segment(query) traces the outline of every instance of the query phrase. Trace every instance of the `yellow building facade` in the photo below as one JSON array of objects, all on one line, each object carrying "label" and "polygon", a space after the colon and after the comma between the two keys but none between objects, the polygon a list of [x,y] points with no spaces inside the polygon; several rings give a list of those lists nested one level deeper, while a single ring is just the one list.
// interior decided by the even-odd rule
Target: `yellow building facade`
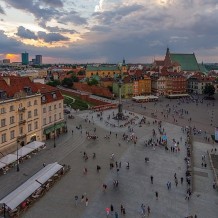
[{"label": "yellow building facade", "polygon": [[116,66],[109,66],[111,65],[107,66],[102,65],[98,66],[90,66],[88,65],[85,72],[86,72],[86,78],[89,78],[93,76],[98,76],[102,78],[109,77],[109,78],[113,78],[117,75],[120,75],[121,74],[121,70]]},{"label": "yellow building facade", "polygon": [[5,100],[1,100],[0,103],[0,150],[2,153],[12,151],[19,145],[24,145],[31,141],[38,140],[38,141],[42,140],[41,121],[41,94],[26,95],[23,91],[15,94],[16,97],[13,99]]}]

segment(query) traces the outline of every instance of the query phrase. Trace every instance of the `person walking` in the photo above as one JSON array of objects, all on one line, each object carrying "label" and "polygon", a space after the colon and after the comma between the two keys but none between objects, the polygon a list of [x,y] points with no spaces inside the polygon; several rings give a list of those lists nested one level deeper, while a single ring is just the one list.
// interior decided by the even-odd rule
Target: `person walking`
[{"label": "person walking", "polygon": [[84,168],[83,172],[85,176],[87,173],[87,168]]},{"label": "person walking", "polygon": [[153,184],[153,176],[152,175],[150,176],[151,184]]},{"label": "person walking", "polygon": [[79,198],[76,194],[75,197],[75,206],[79,205],[78,204],[78,198]]},{"label": "person walking", "polygon": [[155,192],[156,200],[158,200],[158,195],[159,195],[157,191]]},{"label": "person walking", "polygon": [[119,213],[115,212],[115,218],[118,218],[118,214]]},{"label": "person walking", "polygon": [[148,217],[150,214],[151,210],[149,206],[147,208]]},{"label": "person walking", "polygon": [[87,208],[88,205],[88,198],[86,196],[85,204]]},{"label": "person walking", "polygon": [[111,215],[113,215],[114,208],[112,204],[110,205]]},{"label": "person walking", "polygon": [[121,212],[121,216],[123,214],[123,210],[124,208],[122,204],[121,203],[121,208],[120,206]]}]

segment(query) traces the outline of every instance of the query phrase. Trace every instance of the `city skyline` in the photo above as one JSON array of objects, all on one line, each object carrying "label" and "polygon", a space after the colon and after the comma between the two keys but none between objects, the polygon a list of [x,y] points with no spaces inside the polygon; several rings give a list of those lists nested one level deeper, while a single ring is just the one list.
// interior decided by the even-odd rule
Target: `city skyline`
[{"label": "city skyline", "polygon": [[26,51],[30,54],[42,54],[44,63],[74,63],[97,62],[120,62],[124,56],[127,62],[136,63],[149,63],[155,59],[164,59],[167,46],[174,53],[195,53],[197,58],[198,62],[217,62],[218,53],[217,36],[218,34],[215,28],[218,22],[218,4],[216,0],[210,0],[206,1],[198,0],[146,0],[82,0],[78,1],[66,0],[44,0],[43,2],[38,0],[3,0],[0,4],[0,59],[8,58],[12,61],[21,61],[20,54]]}]

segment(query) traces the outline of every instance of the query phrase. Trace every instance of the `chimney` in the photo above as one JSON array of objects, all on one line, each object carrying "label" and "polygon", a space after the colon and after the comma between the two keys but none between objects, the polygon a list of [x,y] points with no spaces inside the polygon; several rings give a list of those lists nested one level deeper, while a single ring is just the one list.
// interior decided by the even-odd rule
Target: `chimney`
[{"label": "chimney", "polygon": [[3,78],[7,84],[9,87],[10,85],[10,77],[8,76],[4,76]]}]

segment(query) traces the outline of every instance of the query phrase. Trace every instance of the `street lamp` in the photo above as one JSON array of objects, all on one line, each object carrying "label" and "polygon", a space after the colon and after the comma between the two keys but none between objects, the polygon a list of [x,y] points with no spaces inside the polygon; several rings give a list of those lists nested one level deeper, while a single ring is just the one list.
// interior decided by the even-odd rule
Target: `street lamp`
[{"label": "street lamp", "polygon": [[54,123],[54,149],[56,146],[56,142],[55,139],[56,141],[55,131],[56,123]]},{"label": "street lamp", "polygon": [[20,141],[18,139],[17,141],[17,172],[21,171],[20,170],[19,168],[19,164],[18,151],[18,146]]}]

